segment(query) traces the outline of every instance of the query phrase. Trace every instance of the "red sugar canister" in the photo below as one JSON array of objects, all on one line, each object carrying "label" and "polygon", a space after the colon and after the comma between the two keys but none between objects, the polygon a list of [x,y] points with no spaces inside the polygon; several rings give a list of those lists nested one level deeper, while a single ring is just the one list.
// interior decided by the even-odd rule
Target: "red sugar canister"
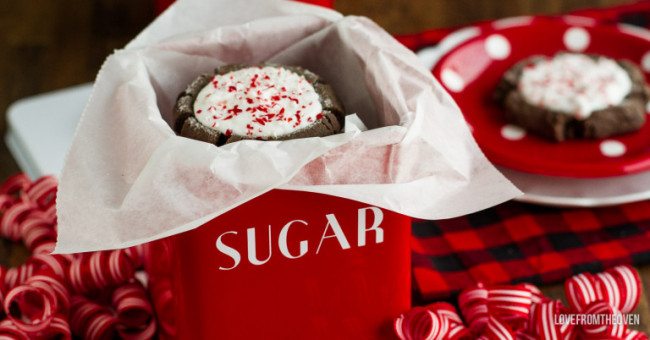
[{"label": "red sugar canister", "polygon": [[392,338],[392,318],[410,307],[410,218],[396,213],[351,200],[321,194],[282,190],[273,190],[216,218],[196,229],[149,244],[147,248],[146,267],[150,277],[150,288],[161,326],[162,337],[168,339],[370,339]]}]

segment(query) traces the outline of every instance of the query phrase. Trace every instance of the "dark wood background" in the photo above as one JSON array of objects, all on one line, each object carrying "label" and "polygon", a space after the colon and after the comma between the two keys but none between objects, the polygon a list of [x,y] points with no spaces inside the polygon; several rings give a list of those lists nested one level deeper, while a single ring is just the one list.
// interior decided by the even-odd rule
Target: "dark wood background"
[{"label": "dark wood background", "polygon": [[577,9],[618,5],[633,2],[622,0],[336,0],[336,9],[345,14],[363,15],[371,18],[391,33],[401,34],[417,32],[429,28],[457,26],[483,20],[530,14],[556,14],[565,13]]},{"label": "dark wood background", "polygon": [[[19,1],[0,1],[0,114],[0,135],[4,137],[6,126],[4,114],[9,104],[20,98],[73,85],[92,81],[102,62],[111,51],[122,47],[154,18],[153,1],[108,0],[23,0]],[[466,24],[476,21],[511,16],[540,13],[551,14],[567,12],[578,8],[607,6],[629,2],[621,0],[336,0],[336,8],[344,14],[368,16],[392,33],[412,33],[429,28],[455,26]],[[0,264],[16,265],[26,257],[25,248],[2,241],[0,245]],[[0,144],[0,181],[19,171],[2,140]],[[649,331],[650,311],[646,296],[638,310],[642,317],[641,329]],[[650,286],[650,267],[641,268],[645,288]],[[561,296],[561,287],[546,287],[544,291],[554,296]]]}]

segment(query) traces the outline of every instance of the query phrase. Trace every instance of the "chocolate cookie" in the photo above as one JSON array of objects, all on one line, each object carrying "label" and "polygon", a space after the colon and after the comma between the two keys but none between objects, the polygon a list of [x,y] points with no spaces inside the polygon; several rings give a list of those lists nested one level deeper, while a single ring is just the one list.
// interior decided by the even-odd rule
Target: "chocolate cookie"
[{"label": "chocolate cookie", "polygon": [[608,137],[639,130],[646,121],[646,104],[650,98],[650,94],[643,75],[639,68],[631,62],[622,60],[616,61],[601,56],[569,53],[562,53],[551,58],[540,56],[535,56],[518,63],[504,74],[494,93],[496,99],[505,109],[505,119],[510,122],[536,134],[557,141],[563,141],[569,139],[592,139]]},{"label": "chocolate cookie", "polygon": [[335,95],[333,89],[314,73],[301,67],[263,64],[259,65],[228,65],[217,68],[213,74],[204,74],[197,77],[178,97],[174,110],[174,129],[179,135],[207,142],[218,146],[244,139],[277,140],[327,136],[341,131],[345,115],[343,107]]}]

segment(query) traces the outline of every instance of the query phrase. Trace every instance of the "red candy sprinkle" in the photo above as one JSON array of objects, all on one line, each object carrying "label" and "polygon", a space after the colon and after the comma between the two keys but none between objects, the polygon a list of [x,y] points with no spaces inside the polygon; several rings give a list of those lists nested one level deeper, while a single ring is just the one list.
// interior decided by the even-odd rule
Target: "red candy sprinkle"
[{"label": "red candy sprinkle", "polygon": [[229,113],[231,113],[235,115],[242,112],[241,108],[240,110],[238,106],[239,105],[235,105],[233,108],[227,111]]}]

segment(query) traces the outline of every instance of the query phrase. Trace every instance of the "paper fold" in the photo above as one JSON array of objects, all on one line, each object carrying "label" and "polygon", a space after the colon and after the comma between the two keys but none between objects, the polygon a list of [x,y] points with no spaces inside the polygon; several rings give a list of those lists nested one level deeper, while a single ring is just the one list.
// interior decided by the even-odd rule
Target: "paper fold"
[{"label": "paper fold", "polygon": [[[474,142],[458,108],[426,69],[419,65],[418,58],[367,18],[343,17],[334,12],[292,2],[276,1],[216,1],[180,0],[124,49],[109,57],[98,75],[91,99],[83,115],[61,177],[58,197],[59,235],[56,252],[75,252],[126,247],[193,229],[215,217],[274,188],[309,191],[349,198],[420,218],[439,219],[470,213],[500,203],[520,194],[485,158]],[[170,130],[171,111],[178,93],[197,75],[227,63],[256,63],[264,61],[300,65],[317,73],[332,85],[349,113],[356,113],[369,130],[353,129],[334,136],[277,142],[243,141],[219,147],[177,136]]]}]

